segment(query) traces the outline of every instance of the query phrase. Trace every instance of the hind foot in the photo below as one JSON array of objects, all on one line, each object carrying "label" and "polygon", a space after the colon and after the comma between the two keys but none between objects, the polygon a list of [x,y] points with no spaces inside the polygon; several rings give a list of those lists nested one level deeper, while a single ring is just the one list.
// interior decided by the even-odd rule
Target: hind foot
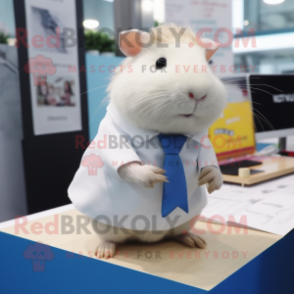
[{"label": "hind foot", "polygon": [[104,258],[110,258],[114,257],[116,249],[116,243],[111,242],[107,242],[103,241],[105,242],[100,243],[97,248],[95,254],[99,259]]},{"label": "hind foot", "polygon": [[190,233],[186,233],[188,234],[176,236],[176,240],[177,240],[189,246],[189,247],[196,248],[205,249],[207,244],[205,240],[198,236]]}]

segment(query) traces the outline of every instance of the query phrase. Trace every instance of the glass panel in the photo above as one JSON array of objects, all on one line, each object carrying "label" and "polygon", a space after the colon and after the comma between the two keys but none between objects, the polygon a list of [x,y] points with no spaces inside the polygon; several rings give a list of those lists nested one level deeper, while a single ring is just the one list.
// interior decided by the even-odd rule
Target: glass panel
[{"label": "glass panel", "polygon": [[292,29],[294,30],[294,0],[286,0],[282,3],[275,5],[266,4],[263,0],[245,0],[244,3],[244,29],[246,32],[250,28],[255,28],[256,33],[266,33],[278,31],[283,31]]}]

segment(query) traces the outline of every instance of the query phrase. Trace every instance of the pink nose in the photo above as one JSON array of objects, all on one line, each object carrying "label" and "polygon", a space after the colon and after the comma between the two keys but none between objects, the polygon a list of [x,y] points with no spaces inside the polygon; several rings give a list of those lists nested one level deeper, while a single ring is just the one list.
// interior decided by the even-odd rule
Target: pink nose
[{"label": "pink nose", "polygon": [[194,97],[193,93],[189,92],[189,96],[192,100]]}]

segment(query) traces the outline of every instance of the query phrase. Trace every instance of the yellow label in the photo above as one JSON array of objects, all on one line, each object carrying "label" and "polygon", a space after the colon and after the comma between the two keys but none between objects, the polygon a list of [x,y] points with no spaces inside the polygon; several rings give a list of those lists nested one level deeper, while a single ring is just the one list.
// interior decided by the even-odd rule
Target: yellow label
[{"label": "yellow label", "polygon": [[254,129],[253,116],[250,103],[249,101],[244,101],[240,102],[233,102],[228,103],[226,108],[223,113],[222,117],[221,117],[210,127],[209,132],[209,136],[215,151],[217,155],[221,154],[226,153],[230,154],[230,151],[247,150],[255,149]]}]

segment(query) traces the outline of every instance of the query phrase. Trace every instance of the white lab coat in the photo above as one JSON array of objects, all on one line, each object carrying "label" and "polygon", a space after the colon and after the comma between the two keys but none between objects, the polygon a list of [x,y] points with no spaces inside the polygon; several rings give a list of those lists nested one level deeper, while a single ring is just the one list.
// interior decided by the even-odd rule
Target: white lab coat
[{"label": "white lab coat", "polygon": [[123,117],[112,103],[110,103],[105,118],[101,121],[98,132],[94,140],[85,152],[80,166],[68,190],[69,197],[77,209],[86,215],[100,222],[107,223],[114,226],[140,230],[166,230],[180,225],[199,215],[207,203],[207,194],[205,186],[198,186],[198,177],[202,167],[210,165],[217,166],[217,160],[213,149],[206,133],[187,135],[187,140],[179,155],[183,164],[186,179],[188,195],[189,214],[177,207],[166,219],[162,217],[161,210],[163,183],[157,183],[153,189],[143,187],[134,183],[123,181],[118,174],[118,169],[121,165],[134,161],[163,167],[164,153],[157,136],[159,132],[149,131],[135,127]]}]

